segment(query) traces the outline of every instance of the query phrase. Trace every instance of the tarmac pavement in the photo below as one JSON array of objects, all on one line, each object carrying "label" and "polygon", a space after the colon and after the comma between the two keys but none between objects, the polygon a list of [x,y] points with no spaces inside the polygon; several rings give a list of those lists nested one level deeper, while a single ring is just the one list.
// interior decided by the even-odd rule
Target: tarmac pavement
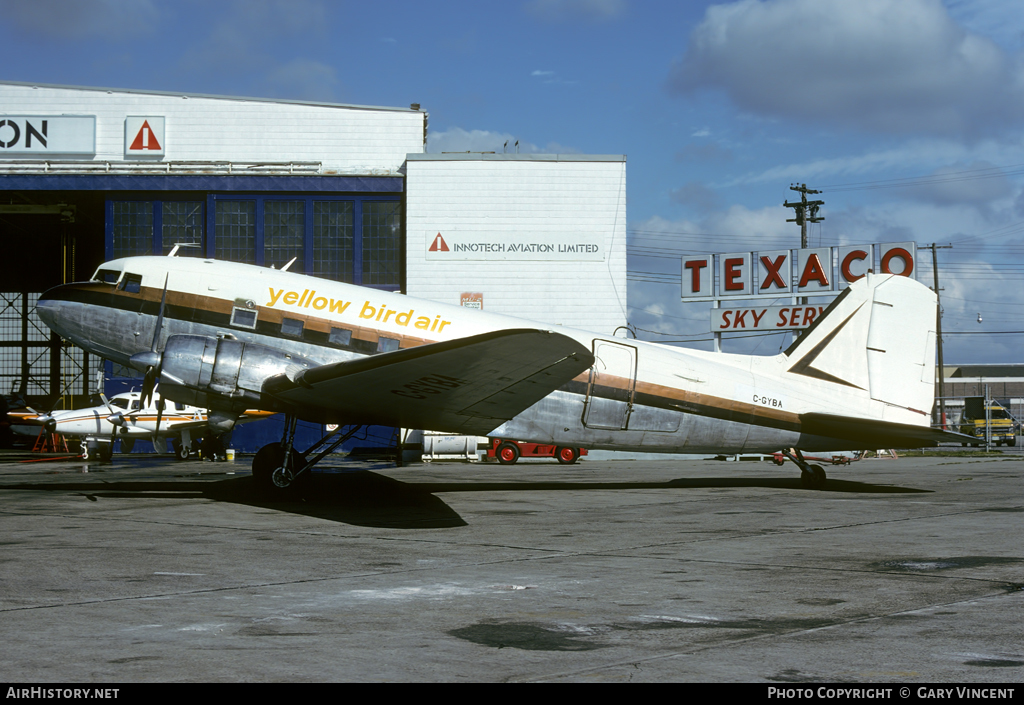
[{"label": "tarmac pavement", "polygon": [[251,490],[247,457],[232,463],[177,462],[165,456],[118,456],[108,465],[61,460],[20,464],[15,456],[0,457],[0,672],[8,683],[330,681],[531,682],[1020,683],[1024,680],[1024,496],[1024,460],[1018,455],[993,459],[972,457],[869,460],[831,469],[824,491],[802,489],[792,464],[687,460],[584,460],[570,467],[538,460],[507,466],[439,462],[401,467],[337,459],[315,476],[305,500],[286,503],[260,501]]}]

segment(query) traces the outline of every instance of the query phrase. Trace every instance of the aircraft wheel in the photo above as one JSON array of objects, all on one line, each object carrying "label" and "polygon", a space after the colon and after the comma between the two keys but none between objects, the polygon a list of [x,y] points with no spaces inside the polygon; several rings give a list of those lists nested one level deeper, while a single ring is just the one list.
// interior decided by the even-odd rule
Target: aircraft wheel
[{"label": "aircraft wheel", "polygon": [[81,459],[86,461],[90,460],[90,455],[87,443],[83,441],[81,444]]},{"label": "aircraft wheel", "polygon": [[123,454],[130,454],[134,446],[135,438],[120,438],[120,452]]},{"label": "aircraft wheel", "polygon": [[509,465],[513,464],[520,458],[520,452],[518,447],[515,443],[505,442],[500,445],[497,450],[496,456],[500,464]]},{"label": "aircraft wheel", "polygon": [[811,489],[823,489],[826,483],[827,478],[824,469],[818,465],[810,465],[807,472],[801,472],[801,483],[804,488]]},{"label": "aircraft wheel", "polygon": [[97,456],[100,461],[105,462],[111,462],[113,454],[113,443],[107,443],[102,445],[101,443]]},{"label": "aircraft wheel", "polygon": [[574,464],[579,456],[577,449],[569,447],[558,447],[556,450],[556,456],[559,463],[566,464]]},{"label": "aircraft wheel", "polygon": [[[267,498],[276,499],[286,499],[294,495],[311,476],[308,470],[297,478],[291,478],[284,468],[284,449],[280,443],[271,443],[263,447],[258,451],[253,460],[252,470],[253,480],[259,493]],[[297,466],[305,464],[305,457],[293,449],[290,459],[288,471],[292,470]]]},{"label": "aircraft wheel", "polygon": [[784,457],[777,456],[773,456],[772,461],[775,465],[780,466],[784,465],[785,461]]},{"label": "aircraft wheel", "polygon": [[179,439],[172,439],[172,446],[176,459],[183,461],[188,460],[191,455],[191,450],[190,446],[184,445]]}]

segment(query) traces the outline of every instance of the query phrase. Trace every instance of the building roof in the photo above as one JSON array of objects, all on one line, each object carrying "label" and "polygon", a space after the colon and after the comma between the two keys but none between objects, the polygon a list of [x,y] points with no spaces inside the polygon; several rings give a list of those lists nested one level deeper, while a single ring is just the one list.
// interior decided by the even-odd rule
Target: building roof
[{"label": "building roof", "polygon": [[94,87],[0,80],[0,86],[6,85],[27,88],[39,88],[86,91],[187,98],[197,98],[244,102],[274,103],[363,110],[410,112],[424,112],[419,109],[394,107],[370,106],[303,100],[281,99],[261,97],[228,96],[198,93],[188,93],[165,91]]}]

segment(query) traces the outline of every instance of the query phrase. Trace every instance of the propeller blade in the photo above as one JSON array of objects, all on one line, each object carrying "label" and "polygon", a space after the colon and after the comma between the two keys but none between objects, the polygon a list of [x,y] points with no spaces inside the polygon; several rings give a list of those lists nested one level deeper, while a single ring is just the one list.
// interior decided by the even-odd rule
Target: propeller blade
[{"label": "propeller blade", "polygon": [[157,402],[157,415],[156,426],[152,436],[154,448],[155,448],[157,453],[164,453],[165,448],[160,446],[159,439],[159,433],[162,416],[165,406],[165,401],[161,396]]},{"label": "propeller blade", "polygon": [[117,413],[103,392],[100,392],[99,395],[103,403],[112,414],[116,414]]},{"label": "propeller blade", "polygon": [[149,351],[132,355],[129,360],[131,366],[138,370],[145,372],[142,388],[142,404],[147,406],[153,397],[153,391],[158,381],[162,364],[162,354],[157,352],[157,347],[159,340],[164,317],[169,279],[169,272],[165,277],[165,282],[162,293],[160,307],[154,329],[153,339]]},{"label": "propeller blade", "polygon": [[154,335],[150,350],[155,352],[161,330],[163,320],[168,286],[169,278],[169,272],[165,276],[165,283],[163,288],[161,302],[154,330]]}]

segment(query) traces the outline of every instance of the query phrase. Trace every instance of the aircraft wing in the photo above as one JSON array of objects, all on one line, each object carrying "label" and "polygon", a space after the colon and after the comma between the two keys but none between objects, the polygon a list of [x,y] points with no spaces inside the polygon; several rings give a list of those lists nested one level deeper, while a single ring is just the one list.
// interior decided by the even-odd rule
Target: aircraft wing
[{"label": "aircraft wing", "polygon": [[483,435],[515,416],[589,368],[595,362],[590,350],[571,338],[551,331],[528,329],[509,329],[321,366],[287,377],[282,374],[267,380],[263,391],[298,409],[301,417],[341,423],[365,423]]},{"label": "aircraft wing", "polygon": [[935,446],[941,443],[959,443],[976,440],[969,436],[930,427],[895,423],[878,420],[817,413],[807,413],[800,416],[802,434],[822,436],[864,443],[864,448],[909,448]]}]

